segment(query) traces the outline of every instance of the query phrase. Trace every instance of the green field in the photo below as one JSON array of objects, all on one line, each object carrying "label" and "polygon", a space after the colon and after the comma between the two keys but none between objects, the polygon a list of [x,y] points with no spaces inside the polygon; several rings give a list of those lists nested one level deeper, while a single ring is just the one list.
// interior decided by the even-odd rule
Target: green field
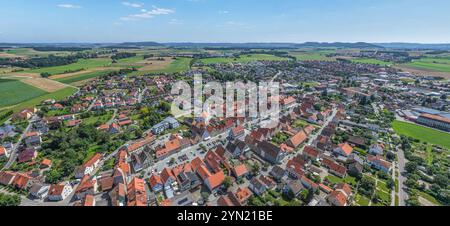
[{"label": "green field", "polygon": [[328,57],[324,54],[317,52],[291,52],[290,55],[296,57],[297,60],[300,61],[333,61],[336,59]]},{"label": "green field", "polygon": [[69,84],[85,80],[98,77],[104,76],[113,71],[114,70],[106,70],[104,71],[99,71],[90,73],[82,74],[77,75],[64,78],[56,79],[56,81],[67,84]]},{"label": "green field", "polygon": [[172,73],[181,72],[189,70],[190,66],[191,58],[190,58],[181,57],[176,59],[172,62],[166,68],[158,70],[140,71],[136,71],[129,74],[130,75],[135,75],[135,76],[148,74],[167,73]]},{"label": "green field", "polygon": [[439,145],[448,149],[450,149],[450,133],[443,132],[433,129],[413,124],[399,121],[394,121],[392,125],[393,129],[400,135],[408,136],[419,140],[423,142],[427,142],[433,144]]},{"label": "green field", "polygon": [[260,61],[264,60],[269,61],[286,61],[290,59],[267,54],[244,54],[239,57],[240,58],[236,58],[228,57],[230,58],[225,57],[209,58],[201,59],[201,62],[205,64],[228,63],[246,63],[256,61]]},{"label": "green field", "polygon": [[9,54],[13,54],[18,56],[27,57],[45,57],[51,55],[63,56],[69,54],[69,52],[61,51],[55,52],[57,51],[49,51],[43,52],[34,50],[30,48],[16,48],[12,49],[8,49],[3,52],[5,52]]},{"label": "green field", "polygon": [[122,66],[126,67],[128,66],[132,66],[136,67],[136,65],[132,65],[144,60],[144,59],[143,55],[138,55],[134,57],[125,58],[118,60],[117,63],[111,64],[114,66]]},{"label": "green field", "polygon": [[34,107],[35,106],[39,105],[43,101],[49,99],[61,100],[73,94],[78,90],[72,87],[68,87],[52,93],[48,93],[32,99],[27,100],[11,108],[14,112],[18,112],[26,108]]},{"label": "green field", "polygon": [[376,59],[368,58],[355,58],[350,60],[355,63],[372,64],[383,66],[387,66],[392,65],[394,64],[392,62],[388,62]]},{"label": "green field", "polygon": [[450,72],[450,58],[421,58],[423,59],[415,60],[412,63],[404,64],[405,66],[420,69],[433,71],[438,72]]},{"label": "green field", "polygon": [[0,108],[20,103],[27,100],[46,94],[47,92],[24,83],[19,80],[4,79],[0,79]]},{"label": "green field", "polygon": [[82,59],[78,60],[78,62],[72,64],[61,66],[49,67],[36,69],[28,70],[27,70],[23,72],[36,73],[43,73],[45,72],[51,74],[49,75],[63,74],[69,71],[87,70],[88,69],[106,66],[110,66],[112,62],[111,59],[105,58],[98,58],[96,59]]}]

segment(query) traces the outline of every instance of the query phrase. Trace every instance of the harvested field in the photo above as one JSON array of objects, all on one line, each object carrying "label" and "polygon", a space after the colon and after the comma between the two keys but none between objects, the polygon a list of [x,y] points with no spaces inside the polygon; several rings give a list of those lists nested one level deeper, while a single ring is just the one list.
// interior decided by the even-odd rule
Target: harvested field
[{"label": "harvested field", "polygon": [[421,76],[425,76],[442,77],[448,79],[450,79],[450,73],[443,72],[439,72],[423,69],[419,69],[406,66],[402,65],[403,66],[396,66],[394,67],[410,73],[413,74]]},{"label": "harvested field", "polygon": [[21,56],[16,56],[18,55],[2,52],[0,52],[0,58],[16,58]]},{"label": "harvested field", "polygon": [[164,60],[159,60],[156,58],[150,58],[143,61],[136,63],[138,64],[144,66],[140,68],[139,67],[139,71],[145,71],[160,70],[165,68],[172,63],[173,59],[169,57],[165,57]]},{"label": "harvested field", "polygon": [[22,81],[27,84],[35,87],[40,89],[51,93],[63,89],[67,87],[65,84],[55,81],[49,79],[41,78],[34,78],[30,79],[26,79]]}]

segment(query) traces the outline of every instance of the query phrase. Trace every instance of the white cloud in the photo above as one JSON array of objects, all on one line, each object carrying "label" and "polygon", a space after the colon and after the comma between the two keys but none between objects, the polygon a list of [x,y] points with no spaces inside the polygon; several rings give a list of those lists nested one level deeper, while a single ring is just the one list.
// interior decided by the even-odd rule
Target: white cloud
[{"label": "white cloud", "polygon": [[230,11],[222,10],[217,13],[222,14],[228,14],[229,12]]},{"label": "white cloud", "polygon": [[77,9],[82,8],[82,7],[78,5],[68,4],[58,4],[57,7],[71,9]]},{"label": "white cloud", "polygon": [[134,21],[142,19],[149,19],[155,17],[155,16],[172,14],[175,13],[175,10],[162,8],[159,8],[155,6],[154,5],[152,10],[141,10],[141,13],[129,15],[125,17],[120,18],[121,20],[126,21]]},{"label": "white cloud", "polygon": [[140,3],[124,2],[122,2],[123,5],[128,7],[137,8],[141,8],[145,5],[141,3]]},{"label": "white cloud", "polygon": [[181,21],[177,19],[171,19],[169,22],[169,24],[174,25],[182,25],[183,24],[182,21]]}]

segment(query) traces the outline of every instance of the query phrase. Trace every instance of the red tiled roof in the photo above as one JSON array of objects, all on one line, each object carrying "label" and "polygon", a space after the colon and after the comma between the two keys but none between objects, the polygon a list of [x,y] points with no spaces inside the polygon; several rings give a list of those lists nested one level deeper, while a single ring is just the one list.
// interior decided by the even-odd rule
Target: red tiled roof
[{"label": "red tiled roof", "polygon": [[240,176],[244,175],[248,173],[248,170],[246,166],[244,165],[246,164],[241,164],[241,165],[234,167],[233,170],[234,174],[238,177],[242,177]]},{"label": "red tiled roof", "polygon": [[307,136],[304,131],[301,131],[295,135],[290,139],[290,144],[293,145],[291,146],[295,148],[297,147],[304,142],[307,138]]},{"label": "red tiled roof", "polygon": [[347,143],[342,143],[338,145],[347,156],[351,154],[353,150],[353,148]]},{"label": "red tiled roof", "polygon": [[214,189],[221,185],[225,179],[225,175],[223,171],[221,170],[215,174],[208,177],[206,181],[209,186],[210,189]]}]

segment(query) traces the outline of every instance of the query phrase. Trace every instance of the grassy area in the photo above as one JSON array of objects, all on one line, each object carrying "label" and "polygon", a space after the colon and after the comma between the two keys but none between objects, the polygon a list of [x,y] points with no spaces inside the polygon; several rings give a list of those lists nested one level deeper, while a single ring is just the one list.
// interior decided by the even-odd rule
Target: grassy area
[{"label": "grassy area", "polygon": [[356,59],[351,59],[352,62],[356,63],[373,64],[383,66],[393,65],[393,63],[391,62],[382,61],[377,59],[367,58],[354,58]]},{"label": "grassy area", "polygon": [[13,54],[18,56],[27,57],[45,57],[50,55],[54,55],[61,56],[67,55],[71,52],[63,51],[44,51],[46,52],[38,51],[34,50],[30,48],[14,48],[12,49],[7,49],[5,52],[9,54]]},{"label": "grassy area", "polygon": [[229,58],[225,57],[209,58],[201,59],[201,61],[205,64],[226,63],[246,63],[256,61],[260,61],[264,60],[269,61],[286,61],[290,59],[267,54],[243,54],[245,55],[242,55],[238,58],[229,57]]},{"label": "grassy area", "polygon": [[378,179],[377,188],[378,189],[388,193],[390,192],[390,190],[387,186],[386,183],[379,180]]},{"label": "grassy area", "polygon": [[418,60],[414,60],[410,63],[404,64],[405,66],[414,68],[427,70],[439,72],[450,72],[450,58],[423,58]]},{"label": "grassy area", "polygon": [[49,99],[61,100],[73,94],[78,90],[72,87],[68,87],[52,93],[49,93],[23,102],[11,108],[14,112],[18,112],[26,108],[34,107],[35,106],[39,105],[43,101]]},{"label": "grassy area", "polygon": [[84,119],[83,118],[83,123],[89,125],[93,125],[97,123],[102,124],[103,124],[109,121],[111,118],[113,114],[110,112],[106,113],[108,114],[98,116],[94,116]]},{"label": "grassy area", "polygon": [[393,122],[392,126],[396,133],[414,138],[419,140],[423,142],[427,142],[433,144],[439,145],[448,149],[450,149],[450,134],[433,129],[414,124],[403,122],[397,120]]},{"label": "grassy area", "polygon": [[0,79],[0,107],[4,107],[9,106],[20,103],[24,101],[32,99],[38,97],[47,93],[47,92],[24,83],[19,80],[4,79]]},{"label": "grassy area", "polygon": [[359,194],[357,194],[355,199],[356,203],[360,206],[369,206],[370,200],[370,199],[366,197]]},{"label": "grassy area", "polygon": [[82,59],[78,60],[78,62],[72,64],[60,66],[50,67],[28,70],[27,70],[23,72],[36,73],[43,73],[45,72],[51,74],[49,75],[63,74],[72,71],[86,70],[88,69],[106,66],[110,66],[112,62],[112,60],[108,58],[98,58],[94,59]]},{"label": "grassy area", "polygon": [[326,179],[331,183],[333,184],[346,183],[353,186],[356,186],[357,182],[356,183],[356,178],[350,176],[344,177],[346,178],[341,178],[333,175],[329,175],[324,179]]},{"label": "grassy area", "polygon": [[424,192],[418,190],[414,190],[416,191],[418,195],[432,203],[436,205],[440,205],[438,206],[442,205],[439,201],[432,196]]},{"label": "grassy area", "polygon": [[77,75],[63,78],[57,79],[55,80],[62,83],[69,84],[85,80],[98,77],[104,76],[113,71],[114,70],[107,70],[103,71],[99,71],[90,73],[82,74]]},{"label": "grassy area", "polygon": [[330,57],[327,57],[325,54],[316,52],[291,52],[290,55],[294,57],[299,61],[335,61],[335,59]]}]

